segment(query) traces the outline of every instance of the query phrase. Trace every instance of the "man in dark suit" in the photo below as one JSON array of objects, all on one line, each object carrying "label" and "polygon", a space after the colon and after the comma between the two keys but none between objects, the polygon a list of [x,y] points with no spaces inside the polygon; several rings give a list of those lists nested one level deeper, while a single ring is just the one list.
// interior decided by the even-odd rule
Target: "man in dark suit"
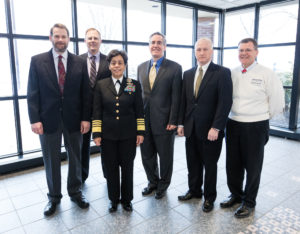
[{"label": "man in dark suit", "polygon": [[82,195],[81,186],[81,154],[82,134],[88,132],[90,127],[90,91],[86,63],[83,59],[68,52],[67,49],[69,41],[69,32],[65,25],[61,24],[55,24],[51,29],[49,38],[53,45],[53,49],[48,52],[33,56],[31,61],[29,75],[27,97],[29,117],[31,125],[32,131],[40,136],[40,140],[42,149],[47,181],[49,191],[48,194],[49,201],[44,211],[44,215],[48,216],[53,214],[62,197],[61,190],[61,172],[60,168],[61,158],[61,146],[62,134],[64,137],[64,142],[69,162],[68,178],[67,185],[68,194],[75,203],[82,209],[87,208],[89,204]]},{"label": "man in dark suit", "polygon": [[[111,76],[111,73],[108,67],[108,63],[104,54],[100,53],[101,38],[101,34],[96,28],[90,28],[86,30],[85,38],[85,42],[88,48],[88,52],[81,55],[87,62],[87,65],[90,79],[90,83],[92,94],[97,81]],[[90,149],[91,130],[83,135],[82,154],[82,182],[84,183],[88,177],[89,173]],[[106,169],[101,156],[102,169],[105,179],[106,177]],[[93,102],[93,97],[92,100]]]},{"label": "man in dark suit", "polygon": [[210,212],[213,208],[217,193],[216,191],[217,175],[217,163],[220,155],[224,133],[225,126],[232,103],[232,84],[230,74],[230,70],[221,66],[215,64],[211,61],[213,53],[212,41],[206,37],[198,40],[195,46],[195,54],[198,65],[191,69],[184,72],[183,79],[183,85],[180,110],[179,119],[179,126],[177,131],[179,136],[185,135],[186,139],[186,152],[188,172],[188,181],[189,189],[186,194],[178,197],[179,201],[185,201],[194,198],[202,198],[203,171],[203,166],[205,170],[204,185],[204,193],[205,201],[201,209],[205,212]]},{"label": "man in dark suit", "polygon": [[[182,69],[180,65],[173,61],[169,60],[164,57],[164,52],[166,49],[166,40],[163,34],[157,32],[150,35],[149,47],[152,59],[143,63],[138,66],[138,71],[137,76],[142,86],[146,126],[146,133],[144,142],[141,146],[142,161],[148,178],[148,186],[142,192],[143,195],[149,195],[156,189],[155,199],[160,199],[165,196],[165,192],[170,184],[173,168],[174,132],[177,124],[181,90],[182,76]],[[157,153],[160,159],[160,173],[158,170]]]}]

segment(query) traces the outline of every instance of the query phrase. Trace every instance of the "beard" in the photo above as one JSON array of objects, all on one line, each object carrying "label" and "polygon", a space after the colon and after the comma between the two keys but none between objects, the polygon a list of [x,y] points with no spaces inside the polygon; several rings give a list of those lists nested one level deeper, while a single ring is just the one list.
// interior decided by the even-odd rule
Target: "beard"
[{"label": "beard", "polygon": [[61,53],[65,52],[68,46],[68,43],[55,42],[57,43],[52,42],[53,46],[53,48],[54,48],[56,52],[61,52]]}]

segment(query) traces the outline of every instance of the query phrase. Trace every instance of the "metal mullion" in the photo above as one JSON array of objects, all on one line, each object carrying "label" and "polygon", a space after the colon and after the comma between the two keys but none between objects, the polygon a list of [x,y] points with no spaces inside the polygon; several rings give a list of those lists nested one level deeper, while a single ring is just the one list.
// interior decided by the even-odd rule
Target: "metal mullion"
[{"label": "metal mullion", "polygon": [[[199,9],[195,8],[193,10],[193,45],[195,45],[197,41],[198,31],[198,10]],[[193,66],[196,66],[197,62],[196,58],[195,57],[193,52],[192,54],[192,62]]]},{"label": "metal mullion", "polygon": [[19,105],[18,96],[17,75],[16,72],[15,53],[13,33],[12,20],[11,7],[10,2],[9,0],[5,0],[5,4],[6,16],[7,16],[6,20],[8,32],[9,49],[10,57],[11,71],[13,90],[13,103],[15,119],[16,136],[17,146],[17,151],[19,158],[23,158],[22,136],[21,132],[20,117]]},{"label": "metal mullion", "polygon": [[79,48],[78,37],[78,25],[77,8],[77,0],[73,0],[71,1],[72,17],[72,24],[73,36],[73,40],[71,40],[75,42],[75,52],[78,56],[79,52]]},{"label": "metal mullion", "polygon": [[293,130],[297,129],[298,121],[299,108],[299,104],[300,84],[300,73],[299,69],[300,65],[300,16],[299,18],[300,10],[300,0],[297,2],[299,3],[298,8],[297,32],[296,40],[295,53],[294,65],[293,74],[293,78],[291,99],[290,114],[289,125],[289,129]]}]

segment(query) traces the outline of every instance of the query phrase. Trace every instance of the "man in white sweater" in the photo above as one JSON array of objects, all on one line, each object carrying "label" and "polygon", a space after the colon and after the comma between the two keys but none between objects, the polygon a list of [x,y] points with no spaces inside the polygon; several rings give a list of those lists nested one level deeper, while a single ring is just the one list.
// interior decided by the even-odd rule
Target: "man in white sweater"
[{"label": "man in white sweater", "polygon": [[[221,208],[228,208],[238,203],[242,203],[235,212],[235,217],[240,218],[248,217],[252,213],[256,203],[256,199],[259,187],[264,155],[264,147],[268,140],[269,132],[269,119],[275,115],[283,111],[284,105],[284,93],[282,84],[273,71],[257,63],[256,58],[258,54],[257,42],[251,38],[246,38],[239,42],[239,59],[242,65],[232,70],[233,94],[233,103],[226,129],[226,162],[227,184],[231,194],[228,199],[220,203]],[[246,171],[246,180],[245,187],[243,190],[243,183],[245,171]]]}]

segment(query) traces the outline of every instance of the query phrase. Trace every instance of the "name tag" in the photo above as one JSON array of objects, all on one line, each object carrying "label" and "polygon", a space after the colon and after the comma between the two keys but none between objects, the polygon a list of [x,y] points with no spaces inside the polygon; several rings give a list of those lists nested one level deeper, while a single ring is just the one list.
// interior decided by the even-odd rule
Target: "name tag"
[{"label": "name tag", "polygon": [[258,78],[255,78],[251,79],[251,84],[257,86],[261,86],[263,84],[263,80]]}]

